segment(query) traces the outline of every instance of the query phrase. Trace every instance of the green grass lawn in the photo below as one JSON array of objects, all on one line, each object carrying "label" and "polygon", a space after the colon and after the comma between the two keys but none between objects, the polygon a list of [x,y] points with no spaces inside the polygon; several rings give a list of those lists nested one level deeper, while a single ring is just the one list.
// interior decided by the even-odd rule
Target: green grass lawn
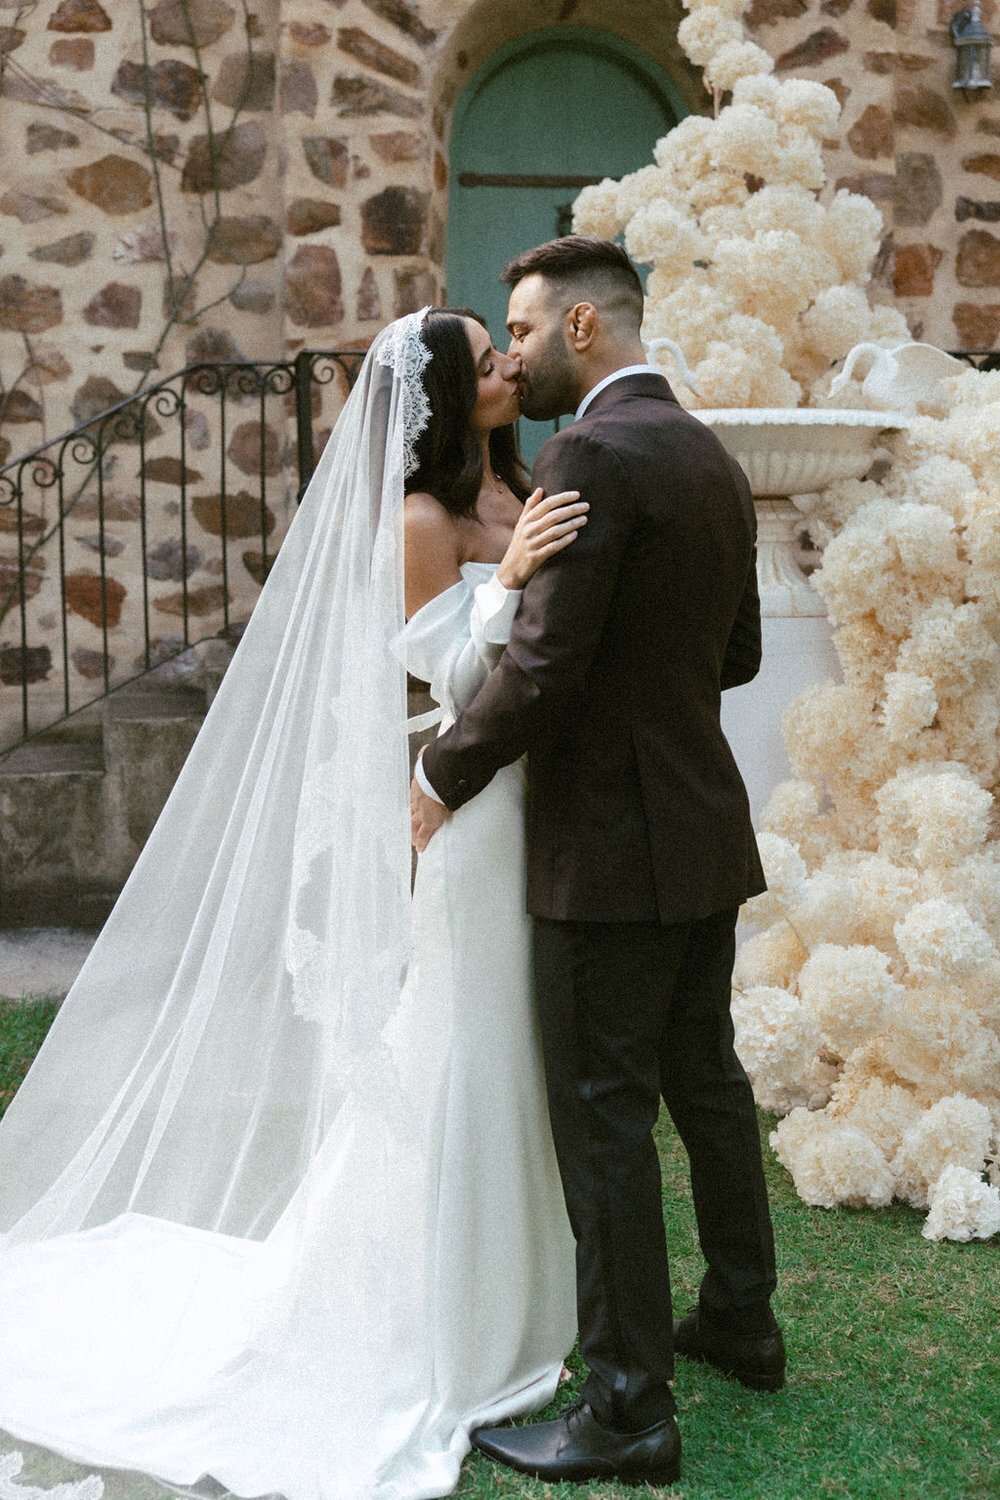
[{"label": "green grass lawn", "polygon": [[49,1028],[58,1008],[58,1002],[47,997],[18,1003],[7,1001],[0,997],[0,1114],[1,1116],[28,1069]]},{"label": "green grass lawn", "polygon": [[[787,1388],[776,1395],[750,1392],[706,1366],[679,1360],[675,1385],[683,1443],[683,1480],[668,1493],[675,1500],[991,1500],[1000,1496],[997,1418],[1000,1414],[1000,1257],[996,1244],[929,1243],[919,1234],[923,1215],[899,1205],[882,1211],[828,1211],[804,1206],[765,1142],[775,1118],[760,1116],[778,1252],[779,1287],[775,1305],[790,1355]],[[665,1116],[658,1129],[676,1308],[682,1312],[695,1301],[701,1269],[683,1150]],[[458,1494],[468,1500],[530,1497],[534,1500],[571,1500],[581,1488],[523,1480],[477,1457],[468,1460]],[[592,1484],[590,1500],[618,1500],[664,1491]]]},{"label": "green grass lawn", "polygon": [[[789,1348],[789,1380],[783,1393],[753,1394],[702,1365],[679,1362],[676,1388],[683,1439],[683,1481],[668,1493],[680,1500],[1000,1500],[997,1418],[1000,1414],[1000,1257],[996,1243],[928,1243],[920,1234],[922,1215],[901,1206],[879,1211],[827,1211],[805,1207],[765,1144],[779,1261],[779,1290],[775,1305]],[[659,1134],[676,1306],[682,1311],[694,1301],[701,1270],[683,1154],[666,1119]],[[611,1485],[553,1486],[520,1478],[476,1456],[467,1460],[457,1494],[467,1500],[572,1500],[585,1493],[593,1500],[625,1500],[652,1492]],[[0,1008],[0,1104],[19,1081],[55,1010],[52,1001]],[[114,1494],[130,1500],[136,1480],[121,1475],[125,1487]],[[565,1388],[553,1410],[572,1399],[572,1388]],[[764,1139],[774,1119],[761,1116]]]}]

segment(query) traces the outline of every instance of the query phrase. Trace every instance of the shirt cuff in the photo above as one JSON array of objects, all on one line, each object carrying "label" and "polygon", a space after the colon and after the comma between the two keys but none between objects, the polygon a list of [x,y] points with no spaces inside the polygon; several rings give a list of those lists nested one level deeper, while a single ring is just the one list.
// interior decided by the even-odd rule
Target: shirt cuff
[{"label": "shirt cuff", "polygon": [[441,805],[445,805],[443,800],[432,786],[422,766],[422,752],[416,761],[414,769],[414,777],[424,793],[433,800]]},{"label": "shirt cuff", "polygon": [[487,582],[476,587],[474,594],[474,605],[470,625],[474,643],[479,651],[484,645],[504,647],[508,642],[512,625],[522,598],[522,591],[506,589],[495,573]]}]

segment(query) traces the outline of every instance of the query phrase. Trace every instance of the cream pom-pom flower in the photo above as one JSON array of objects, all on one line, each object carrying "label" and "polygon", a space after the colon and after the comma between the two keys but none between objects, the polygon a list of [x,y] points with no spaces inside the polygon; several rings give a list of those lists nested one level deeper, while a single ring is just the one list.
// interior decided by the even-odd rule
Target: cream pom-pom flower
[{"label": "cream pom-pom flower", "polygon": [[899,639],[884,630],[871,615],[858,615],[847,621],[835,631],[833,639],[834,646],[845,680],[864,694],[869,703],[875,703],[881,694],[885,676],[898,663]]},{"label": "cream pom-pom flower", "polygon": [[990,406],[1000,404],[1000,371],[978,371],[968,367],[950,379],[948,383],[949,398],[952,408],[962,407]]},{"label": "cream pom-pom flower", "polygon": [[783,124],[792,125],[806,130],[818,141],[833,136],[836,132],[841,112],[840,102],[833,90],[821,83],[803,79],[787,79],[782,82],[775,101],[778,119]]},{"label": "cream pom-pom flower", "polygon": [[749,936],[738,949],[733,975],[733,986],[743,992],[755,987],[777,988],[786,991],[792,985],[807,956],[807,951],[792,928],[784,921],[780,921],[763,931]]},{"label": "cream pom-pom flower", "polygon": [[666,267],[667,271],[682,274],[689,272],[694,261],[707,256],[707,243],[695,219],[671,203],[656,201],[642,206],[628,223],[625,233],[625,248],[635,261]]},{"label": "cream pom-pom flower", "polygon": [[1000,425],[997,420],[997,403],[976,407],[969,404],[959,408],[948,424],[952,431],[949,446],[955,456],[963,457],[970,465],[979,478],[988,481],[1000,471]]},{"label": "cream pom-pom flower", "polygon": [[726,318],[721,328],[722,340],[725,344],[747,352],[763,365],[780,363],[784,348],[783,342],[773,326],[758,317],[743,313],[733,313]]},{"label": "cream pom-pom flower", "polygon": [[900,649],[899,668],[931,676],[937,683],[971,685],[986,671],[1000,665],[1000,649],[994,636],[988,611],[979,602],[957,603],[947,597],[940,597],[931,601],[914,621],[910,638]]},{"label": "cream pom-pom flower", "polygon": [[783,1112],[809,1101],[812,1092],[810,1069],[821,1044],[820,1028],[815,1016],[787,991],[776,987],[754,987],[742,995],[734,995],[731,1009],[737,1053],[752,1083],[758,1107]]},{"label": "cream pom-pom flower", "polygon": [[955,982],[970,978],[997,959],[997,952],[988,932],[972,919],[964,907],[953,901],[938,897],[918,903],[894,928],[896,941],[910,972],[916,979],[944,983]]},{"label": "cream pom-pom flower", "polygon": [[841,873],[822,868],[808,878],[802,895],[789,912],[788,918],[806,946],[813,948],[825,941],[849,947],[855,942],[864,922],[865,914],[860,905],[857,889],[852,880]]},{"label": "cream pom-pom flower", "polygon": [[896,1083],[887,1083],[880,1077],[869,1077],[858,1083],[843,1072],[831,1091],[830,1115],[841,1117],[870,1138],[878,1145],[888,1162],[896,1155],[907,1130],[918,1121],[923,1111],[913,1092]]},{"label": "cream pom-pom flower", "polygon": [[873,945],[891,953],[894,947],[894,925],[905,916],[920,895],[920,877],[914,869],[896,864],[877,853],[852,851],[830,857],[828,866],[850,882],[856,893],[862,919],[858,929],[857,941]]},{"label": "cream pom-pom flower", "polygon": [[856,479],[845,479],[834,481],[814,498],[807,515],[807,530],[814,545],[823,550],[857,512],[876,498],[876,487],[868,481]]},{"label": "cream pom-pom flower", "polygon": [[[775,182],[798,185],[818,192],[826,182],[826,171],[821,144],[806,131],[791,127],[780,127],[779,132],[780,156],[771,178]],[[835,269],[831,274],[831,281],[837,279],[837,273]],[[836,267],[836,260],[830,256],[832,264]]]},{"label": "cream pom-pom flower", "polygon": [[929,1212],[921,1233],[927,1239],[966,1242],[972,1239],[987,1239],[1000,1232],[1000,1189],[983,1181],[982,1175],[961,1166],[948,1165],[928,1192]]},{"label": "cream pom-pom flower", "polygon": [[891,740],[901,742],[907,741],[924,729],[932,726],[938,711],[938,699],[934,681],[926,676],[904,671],[893,671],[885,676],[885,689],[881,711],[882,721]]},{"label": "cream pom-pom flower", "polygon": [[705,408],[744,407],[749,405],[756,368],[754,358],[748,351],[730,347],[727,343],[717,339],[709,343],[705,357],[695,366],[694,383],[697,389],[697,405]]},{"label": "cream pom-pom flower", "polygon": [[948,1166],[959,1166],[977,1174],[982,1172],[988,1153],[992,1128],[990,1112],[984,1104],[960,1092],[941,1099],[907,1129],[891,1165],[895,1179],[896,1193],[916,1207],[927,1207],[929,1190]]},{"label": "cream pom-pom flower", "polygon": [[[710,205],[699,213],[699,223],[703,231],[714,244],[725,239],[738,239],[746,237],[745,197],[743,202],[729,202]],[[716,176],[722,175],[735,182],[744,180],[727,173],[712,173]]]},{"label": "cream pom-pom flower", "polygon": [[690,13],[678,25],[676,34],[678,42],[688,58],[697,67],[704,68],[715,54],[729,44],[742,41],[744,37],[744,28],[742,22],[716,5],[705,5]]},{"label": "cream pom-pom flower", "polygon": [[626,225],[638,210],[647,204],[670,196],[671,184],[669,174],[653,162],[624,177],[619,181],[616,214],[617,218],[622,225]]},{"label": "cream pom-pom flower", "polygon": [[912,336],[904,314],[899,309],[887,304],[877,304],[872,309],[872,319],[870,329],[870,339],[893,348],[900,343],[909,342]]},{"label": "cream pom-pom flower", "polygon": [[797,847],[808,867],[814,868],[837,847],[830,819],[823,809],[821,789],[811,780],[789,779],[778,784],[773,790],[759,818],[759,825],[762,830],[779,834]]},{"label": "cream pom-pom flower", "polygon": [[821,289],[802,317],[803,330],[811,345],[831,362],[842,360],[854,345],[863,341],[869,333],[871,316],[867,297],[860,287],[849,285],[838,285]]},{"label": "cream pom-pom flower", "polygon": [[704,69],[704,79],[707,85],[720,93],[731,91],[740,79],[750,76],[770,74],[774,68],[774,60],[770,53],[748,39],[729,41],[717,50],[708,60]]},{"label": "cream pom-pom flower", "polygon": [[746,916],[752,922],[767,926],[782,919],[786,912],[795,906],[803,895],[808,877],[808,870],[798,850],[785,839],[773,833],[760,832],[757,841],[768,890],[747,902]]},{"label": "cream pom-pom flower", "polygon": [[936,733],[941,740],[941,752],[948,760],[962,762],[984,786],[1000,786],[1000,673],[994,680],[986,679],[970,691],[947,690],[941,694],[940,722]]},{"label": "cream pom-pom flower", "polygon": [[795,408],[800,404],[803,391],[802,385],[776,361],[756,364],[751,384],[751,406],[767,408]]},{"label": "cream pom-pom flower", "polygon": [[815,294],[827,269],[821,258],[810,252],[795,233],[785,230],[764,231],[749,240],[742,238],[726,238],[716,243],[712,259],[717,284],[723,288],[744,312],[755,315],[762,308],[767,310],[769,322],[778,326],[788,321],[804,309]]},{"label": "cream pom-pom flower", "polygon": [[798,979],[799,997],[818,1019],[826,1042],[841,1058],[846,1058],[855,1047],[884,1028],[902,1002],[905,990],[890,974],[890,956],[871,945],[841,946],[824,942],[815,948],[803,966]]},{"label": "cream pom-pom flower", "polygon": [[750,197],[746,204],[744,216],[748,227],[756,234],[773,230],[788,230],[804,239],[812,238],[825,212],[810,191],[793,184],[766,184]]},{"label": "cream pom-pom flower", "polygon": [[850,684],[824,681],[807,688],[783,713],[782,724],[787,752],[796,776],[822,785],[837,767],[857,755],[872,718],[870,701],[864,691]]},{"label": "cream pom-pom flower", "polygon": [[976,922],[988,932],[996,945],[1000,948],[1000,841],[993,841],[963,859],[948,865],[933,867],[922,876],[920,889],[925,897],[942,896],[959,902]]},{"label": "cream pom-pom flower", "polygon": [[733,103],[721,112],[716,121],[710,146],[710,161],[715,168],[739,174],[748,173],[768,180],[778,167],[780,152],[777,122],[754,104]]},{"label": "cream pom-pom flower", "polygon": [[974,1010],[959,991],[929,985],[909,992],[907,1001],[881,1039],[885,1066],[897,1078],[909,1082],[930,1102],[957,1088],[977,1096],[987,1096],[995,1089],[1000,1070],[1000,1036]]},{"label": "cream pom-pom flower", "polygon": [[876,793],[876,830],[880,852],[902,863],[914,860],[919,867],[926,868],[959,862],[983,845],[989,833],[993,796],[981,786],[962,764],[941,767],[919,766],[901,770]]},{"label": "cream pom-pom flower", "polygon": [[[879,499],[854,516],[853,523],[829,544],[813,583],[825,599],[831,620],[838,625],[856,615],[872,612],[883,628],[901,637],[909,632],[914,619],[943,595],[957,600],[962,590],[962,572],[952,516],[938,507]],[[892,577],[893,587],[886,587],[886,577]]]},{"label": "cream pom-pom flower", "polygon": [[966,463],[942,454],[934,454],[907,472],[907,487],[910,497],[923,503],[937,506],[949,512],[958,520],[963,514],[966,500],[977,488],[976,478]]},{"label": "cream pom-pom flower", "polygon": [[779,1160],[791,1174],[798,1194],[808,1204],[830,1208],[838,1205],[884,1207],[892,1200],[894,1185],[893,1173],[878,1145],[859,1129],[824,1112],[810,1112],[803,1108],[795,1108],[770,1135],[768,1139]]},{"label": "cream pom-pom flower", "polygon": [[605,178],[602,182],[584,187],[576,198],[573,207],[573,233],[594,236],[613,240],[625,225],[620,216],[620,194],[618,180]]},{"label": "cream pom-pom flower", "polygon": [[709,224],[704,222],[704,216],[719,208],[740,208],[749,198],[749,190],[743,178],[727,171],[711,170],[699,177],[686,191],[686,199],[693,213],[700,217],[702,230],[710,234]]},{"label": "cream pom-pom flower", "polygon": [[[674,277],[655,266],[649,277],[650,294],[643,326],[643,337],[649,339],[664,336],[673,338],[680,346],[689,364],[693,366],[706,355],[709,344],[718,339],[720,323],[734,308],[704,276],[686,278],[680,285],[673,285]],[[656,296],[651,290],[655,284]]]},{"label": "cream pom-pom flower", "polygon": [[828,206],[819,234],[819,244],[836,260],[845,281],[865,284],[870,278],[871,264],[878,250],[883,230],[883,216],[869,198],[839,188]]},{"label": "cream pom-pom flower", "polygon": [[688,115],[655,143],[653,158],[673,182],[687,188],[712,169],[711,148],[714,132],[714,121],[699,115]]},{"label": "cream pom-pom flower", "polygon": [[968,516],[963,539],[970,565],[966,581],[966,591],[969,597],[977,601],[992,619],[1000,620],[1000,502],[993,508],[985,504],[977,505]]},{"label": "cream pom-pom flower", "polygon": [[749,105],[761,110],[772,118],[777,124],[779,117],[779,104],[781,85],[779,80],[769,75],[749,75],[737,82],[734,88],[731,107]]}]

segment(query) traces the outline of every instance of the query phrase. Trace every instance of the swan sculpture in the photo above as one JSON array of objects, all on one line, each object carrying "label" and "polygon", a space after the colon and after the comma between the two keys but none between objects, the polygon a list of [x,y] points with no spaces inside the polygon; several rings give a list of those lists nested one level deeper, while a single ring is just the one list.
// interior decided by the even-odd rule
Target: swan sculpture
[{"label": "swan sculpture", "polygon": [[846,357],[843,369],[831,385],[830,394],[835,395],[844,388],[852,377],[855,367],[862,359],[871,356],[872,363],[862,382],[862,396],[867,407],[874,410],[913,412],[922,404],[934,399],[940,382],[967,369],[963,363],[931,344],[919,342],[905,342],[891,349],[871,342],[862,342],[852,348]]}]

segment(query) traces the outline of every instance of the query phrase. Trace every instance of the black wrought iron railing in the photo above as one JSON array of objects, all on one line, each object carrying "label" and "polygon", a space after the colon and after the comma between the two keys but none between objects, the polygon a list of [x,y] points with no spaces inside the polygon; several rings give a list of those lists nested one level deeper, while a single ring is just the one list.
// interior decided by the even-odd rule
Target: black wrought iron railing
[{"label": "black wrought iron railing", "polygon": [[[0,756],[210,638],[233,639],[248,618],[295,506],[312,474],[317,451],[357,375],[363,350],[307,351],[288,361],[195,364],[105,410],[87,414],[79,425],[0,469]],[[1000,369],[998,350],[951,351],[981,371]]]},{"label": "black wrought iron railing", "polygon": [[0,469],[0,755],[213,636],[233,637],[249,615],[295,506],[311,476],[318,450],[359,370],[364,350],[306,351],[287,361],[195,364],[110,407]]},{"label": "black wrought iron railing", "polygon": [[955,357],[965,361],[975,368],[983,372],[989,372],[1000,371],[1000,350],[951,350],[950,353]]}]

